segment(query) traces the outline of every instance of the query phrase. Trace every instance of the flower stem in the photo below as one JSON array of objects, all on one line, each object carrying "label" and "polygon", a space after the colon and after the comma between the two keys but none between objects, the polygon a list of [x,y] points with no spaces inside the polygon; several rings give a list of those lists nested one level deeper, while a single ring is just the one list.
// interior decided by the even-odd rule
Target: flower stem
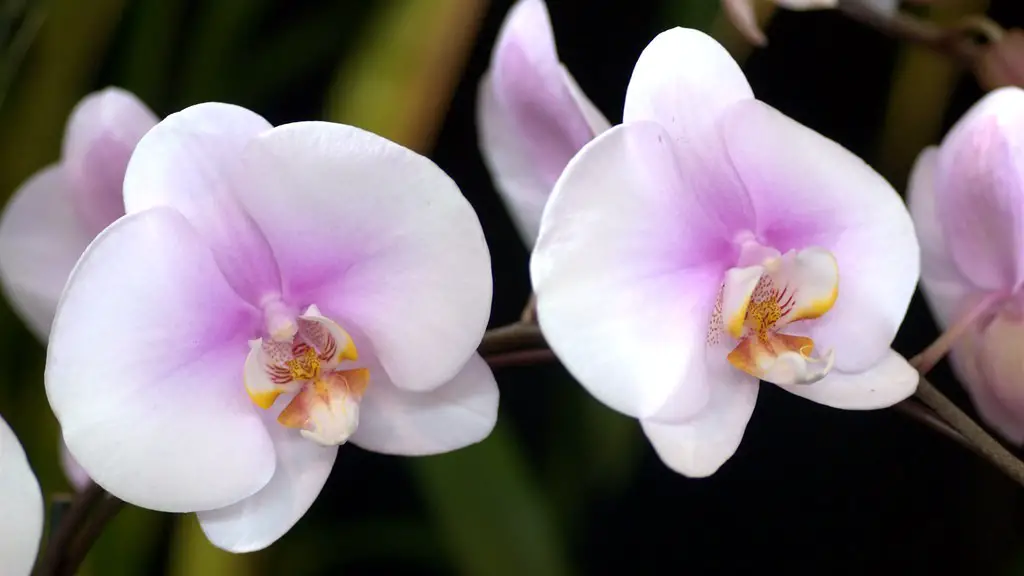
[{"label": "flower stem", "polygon": [[1024,487],[1024,463],[1008,450],[936,388],[923,376],[919,382],[915,397],[934,412],[940,418],[964,438],[973,450],[992,464],[1017,483]]},{"label": "flower stem", "polygon": [[478,350],[481,355],[485,356],[517,350],[546,347],[546,344],[538,326],[519,322],[489,330],[484,335]]},{"label": "flower stem", "polygon": [[516,366],[531,365],[556,361],[557,359],[553,352],[547,348],[540,348],[536,349],[519,350],[508,352],[496,353],[484,356],[485,361],[493,368],[512,366]]},{"label": "flower stem", "polygon": [[90,550],[108,524],[123,507],[124,502],[108,493],[104,492],[100,500],[95,506],[94,510],[78,535],[69,546],[65,554],[58,573],[62,576],[74,576]]},{"label": "flower stem", "polygon": [[924,350],[910,359],[909,363],[923,375],[929,373],[940,360],[947,355],[952,347],[969,328],[973,326],[980,317],[991,309],[993,305],[1004,296],[998,293],[993,293],[982,299],[952,325],[945,330],[937,339]]},{"label": "flower stem", "polygon": [[937,52],[944,54],[970,67],[983,53],[983,48],[970,36],[975,35],[983,37],[989,42],[998,40],[1004,30],[999,25],[980,15],[967,18],[954,26],[944,27],[902,12],[891,13],[868,6],[866,2],[843,0],[839,2],[839,9],[848,17],[892,37],[928,47]]},{"label": "flower stem", "polygon": [[70,506],[57,524],[51,527],[52,532],[44,554],[36,570],[36,576],[56,576],[63,573],[64,553],[68,551],[80,530],[87,520],[91,511],[108,493],[97,484],[91,483],[88,487],[77,494],[72,501]]}]

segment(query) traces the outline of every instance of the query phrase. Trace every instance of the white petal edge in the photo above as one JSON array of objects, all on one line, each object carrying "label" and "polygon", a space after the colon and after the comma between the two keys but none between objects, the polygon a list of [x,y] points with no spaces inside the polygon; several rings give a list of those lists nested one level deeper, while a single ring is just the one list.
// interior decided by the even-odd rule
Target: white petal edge
[{"label": "white petal edge", "polygon": [[0,573],[9,576],[28,576],[34,565],[43,531],[44,509],[42,495],[39,484],[30,467],[24,451],[13,431],[4,420],[0,417],[0,509],[3,513],[0,517]]},{"label": "white petal edge", "polygon": [[234,553],[248,553],[266,548],[286,534],[304,515],[318,497],[330,474],[339,450],[338,446],[326,447],[302,437],[298,431],[284,427],[276,421],[276,417],[289,401],[291,397],[279,399],[273,408],[264,413],[264,420],[273,443],[277,461],[276,469],[269,483],[254,495],[228,507],[198,513],[198,520],[209,541],[219,548]]},{"label": "white petal edge", "polygon": [[861,373],[849,374],[834,369],[824,379],[809,385],[788,385],[779,387],[793,394],[830,407],[848,410],[871,410],[889,407],[912,396],[920,379],[919,373],[907,362],[905,358],[891,349],[888,354],[875,366]]},{"label": "white petal edge", "polygon": [[499,390],[489,366],[479,355],[474,355],[453,380],[431,391],[417,392],[401,390],[371,369],[371,380],[362,402],[360,424],[350,441],[362,448],[380,453],[410,456],[432,455],[459,449],[486,439],[496,424],[499,400]]},{"label": "white petal edge", "polygon": [[711,476],[735,453],[739,446],[755,406],[760,384],[755,378],[734,371],[731,377],[723,377],[715,382],[708,403],[701,412],[690,418],[677,423],[641,419],[642,428],[658,455],[667,466],[677,472],[691,478],[701,478]]}]

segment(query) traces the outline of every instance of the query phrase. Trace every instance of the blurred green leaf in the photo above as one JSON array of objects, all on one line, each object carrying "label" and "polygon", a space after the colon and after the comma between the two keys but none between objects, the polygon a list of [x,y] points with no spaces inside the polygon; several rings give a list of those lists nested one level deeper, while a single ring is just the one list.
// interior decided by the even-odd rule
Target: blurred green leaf
[{"label": "blurred green leaf", "polygon": [[117,60],[115,67],[115,83],[131,91],[152,108],[158,111],[168,111],[171,104],[171,91],[176,42],[185,10],[185,2],[160,0],[135,0],[128,11],[123,44],[114,56]]},{"label": "blurred green leaf", "polygon": [[175,526],[171,540],[167,576],[203,576],[208,575],[257,576],[263,573],[262,567],[267,564],[267,551],[244,554],[232,554],[216,548],[208,541],[199,524],[195,514],[181,514],[174,518]]},{"label": "blurred green leaf", "polygon": [[459,573],[468,576],[557,576],[571,574],[562,534],[555,529],[548,504],[542,497],[536,481],[512,433],[499,417],[499,423],[489,438],[479,444],[447,454],[415,460],[412,466],[428,506],[433,511],[438,528],[455,560]]},{"label": "blurred green leaf", "polygon": [[165,528],[172,516],[131,506],[127,504],[110,523],[92,549],[83,566],[83,575],[108,576],[136,576],[142,574],[151,574],[158,565],[154,563],[159,557],[159,552],[164,544]]}]

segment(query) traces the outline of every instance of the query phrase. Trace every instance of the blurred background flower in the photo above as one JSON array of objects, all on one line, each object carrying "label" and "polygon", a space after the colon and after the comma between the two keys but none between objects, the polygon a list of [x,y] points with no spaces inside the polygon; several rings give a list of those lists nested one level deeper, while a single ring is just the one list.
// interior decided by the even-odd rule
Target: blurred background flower
[{"label": "blurred background flower", "polygon": [[[211,547],[193,518],[125,508],[88,557],[82,575],[433,574],[489,575],[684,572],[688,574],[796,571],[833,574],[896,573],[1012,574],[1024,571],[1024,503],[1014,485],[964,450],[891,410],[858,415],[828,410],[766,386],[738,453],[710,480],[689,480],[664,468],[633,421],[598,404],[556,366],[497,369],[503,400],[497,429],[485,442],[460,452],[412,461],[360,451],[337,463],[318,501],[292,531],[266,551],[232,556]],[[202,100],[220,100],[244,106],[277,123],[324,118],[359,125],[428,155],[457,182],[480,216],[492,254],[494,273],[493,327],[516,320],[529,294],[528,255],[478,153],[476,103],[481,77],[490,65],[490,52],[512,2],[495,0],[308,0],[302,3],[265,0],[3,0],[0,7],[0,192],[7,198],[32,174],[59,159],[63,130],[74,105],[90,92],[114,85],[135,93],[159,118]],[[835,11],[774,11],[759,20],[770,44],[755,51],[711,0],[559,0],[548,5],[560,59],[599,110],[618,123],[629,76],[640,52],[658,32],[677,24],[709,31],[739,59],[758,98],[845,146],[880,171],[902,192],[912,163],[983,93],[970,72],[944,55],[892,39]],[[60,467],[58,432],[42,387],[43,348],[5,304],[0,313],[0,412],[19,435],[48,500],[69,488]],[[926,6],[904,5],[904,9],[946,25],[981,11],[1008,28],[1024,25],[1024,6],[1017,0],[937,0]],[[919,295],[893,347],[911,355],[933,339],[937,329]],[[932,379],[966,406],[966,398],[944,364]],[[999,52],[1000,71],[1021,68],[1006,62],[1009,44]]]}]

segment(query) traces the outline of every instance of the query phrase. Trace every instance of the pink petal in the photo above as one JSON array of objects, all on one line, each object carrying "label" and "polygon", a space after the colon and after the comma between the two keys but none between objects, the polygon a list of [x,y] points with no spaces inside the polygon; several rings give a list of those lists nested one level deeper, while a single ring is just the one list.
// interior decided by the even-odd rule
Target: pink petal
[{"label": "pink petal", "polygon": [[431,391],[417,392],[403,390],[393,385],[381,371],[371,370],[371,379],[362,402],[359,427],[351,439],[353,443],[367,450],[389,454],[416,456],[444,453],[476,443],[487,437],[495,426],[498,408],[499,392],[491,370],[480,356],[474,355],[453,380]]},{"label": "pink petal", "polygon": [[156,115],[134,95],[122,89],[112,87],[87,95],[73,110],[69,119],[63,143],[62,161],[75,207],[91,237],[125,213],[122,191],[126,168],[133,151],[140,140],[158,121]]},{"label": "pink petal", "polygon": [[1021,442],[1024,425],[1024,375],[1024,358],[1021,354],[1021,344],[1024,340],[1024,323],[1019,316],[1004,313],[996,316],[988,325],[983,328],[975,346],[973,361],[977,377],[964,381],[978,405],[979,411],[985,420],[1014,442]]},{"label": "pink petal", "polygon": [[581,91],[558,59],[548,13],[543,0],[520,0],[506,18],[495,47],[490,70],[482,82],[478,99],[478,121],[482,152],[503,199],[509,208],[524,239],[530,244],[535,241],[543,208],[553,185],[572,156],[597,133],[608,128],[608,123]]},{"label": "pink petal", "polygon": [[763,46],[767,44],[767,40],[759,24],[753,0],[722,0],[722,8],[730,21],[746,40],[757,46]]},{"label": "pink petal", "polygon": [[288,403],[282,400],[263,415],[278,460],[273,478],[259,492],[231,506],[198,513],[198,520],[208,539],[217,547],[233,553],[244,553],[263,549],[275,542],[290,530],[308,510],[319,495],[331,472],[338,452],[338,446],[325,447],[301,436],[297,430],[284,427],[276,421],[277,415]]},{"label": "pink petal", "polygon": [[3,513],[0,517],[0,573],[11,576],[28,576],[34,564],[43,532],[44,513],[42,496],[39,484],[29,465],[24,451],[15,434],[4,420],[0,417],[0,509]]},{"label": "pink petal", "polygon": [[37,173],[22,185],[14,194],[0,219],[0,277],[6,295],[16,311],[39,340],[46,342],[59,298],[73,267],[92,238],[75,211],[70,192],[61,167],[51,166]]},{"label": "pink petal", "polygon": [[886,181],[859,158],[832,141],[790,119],[769,106],[754,100],[735,104],[721,120],[729,155],[754,204],[757,216],[757,240],[780,251],[816,246],[830,250],[838,261],[840,278],[838,299],[830,311],[808,328],[819,349],[836,349],[836,369],[852,373],[866,370],[884,358],[905,314],[918,279],[920,255],[911,217],[899,196]]},{"label": "pink petal", "polygon": [[[250,140],[272,127],[263,118],[243,108],[221,103],[203,103],[169,116],[143,138],[131,160],[125,177],[124,198],[128,214],[159,206],[171,207],[184,215],[211,249],[218,265],[231,287],[250,303],[258,306],[265,296],[279,294],[281,290],[278,270],[272,253],[262,233],[240,204],[238,197],[247,193],[248,180],[243,177],[241,159],[243,149]],[[287,197],[289,190],[278,190]]]},{"label": "pink petal", "polygon": [[489,254],[477,216],[454,183],[428,159],[373,134],[353,127],[323,122],[307,122],[281,126],[257,138],[245,152],[248,184],[242,199],[248,211],[263,230],[280,265],[285,291],[293,304],[302,307],[313,304],[348,331],[357,328],[368,337],[373,351],[397,386],[411,390],[431,390],[454,377],[480,342],[490,313],[491,285]]},{"label": "pink petal", "polygon": [[730,235],[751,227],[753,215],[750,201],[730,165],[715,123],[730,105],[754,97],[740,68],[726,50],[712,38],[697,30],[674,28],[659,35],[647,46],[637,61],[627,91],[623,116],[624,123],[646,120],[656,121],[664,127],[676,148],[682,173],[691,184],[690,193],[698,196],[707,213],[723,234]]},{"label": "pink petal", "polygon": [[49,344],[45,376],[47,394],[71,454],[96,482],[118,497],[140,507],[183,513],[226,506],[253,494],[269,481],[275,468],[273,447],[255,407],[246,395],[241,373],[251,337],[259,331],[259,315],[233,292],[218,269],[211,254],[188,222],[173,209],[155,208],[119,219],[92,243],[73,272],[56,315]]},{"label": "pink petal", "polygon": [[871,410],[889,407],[913,395],[916,389],[920,376],[901,355],[892,350],[874,367],[859,373],[844,373],[835,369],[823,379],[810,385],[786,385],[780,387],[796,395],[830,407],[849,410]]},{"label": "pink petal", "polygon": [[531,261],[531,275],[538,302],[540,324],[551,347],[575,378],[601,401],[619,411],[634,416],[650,416],[681,386],[677,402],[689,414],[703,406],[707,397],[706,382],[685,380],[689,371],[702,362],[711,315],[724,273],[734,255],[731,244],[708,231],[709,222],[697,197],[683,178],[667,133],[654,122],[637,122],[612,128],[584,147],[559,180],[543,219],[540,236]]},{"label": "pink petal", "polygon": [[[995,375],[996,371],[987,369],[982,365],[990,359],[981,355],[978,350],[982,343],[979,329],[969,331],[955,346],[950,356],[954,370],[971,398],[982,420],[1012,442],[1016,444],[1024,443],[1024,421],[1019,410],[1020,406],[1014,406],[1004,401],[1002,396],[996,393],[996,384],[988,380],[989,375]],[[1018,384],[1024,374],[1011,375]],[[997,372],[1005,374],[1008,372],[1004,369]]]},{"label": "pink petal", "polygon": [[944,140],[939,152],[936,197],[935,201],[938,218],[947,237],[950,252],[959,269],[977,286],[991,290],[1015,290],[1024,281],[1024,195],[1024,91],[1014,87],[992,91],[980,101],[957,123]]},{"label": "pink petal", "polygon": [[921,282],[924,294],[933,313],[941,328],[946,328],[954,321],[973,288],[970,282],[957,267],[948,250],[946,235],[937,214],[935,178],[938,160],[938,148],[932,147],[924,150],[918,158],[910,177],[907,194],[909,206],[921,249]]},{"label": "pink petal", "polygon": [[714,361],[709,370],[712,382],[710,398],[706,406],[694,416],[678,421],[670,421],[647,419],[641,420],[643,430],[664,463],[672,469],[688,477],[707,477],[717,471],[737,450],[755,406],[759,385],[757,380],[732,368],[722,357]]}]

